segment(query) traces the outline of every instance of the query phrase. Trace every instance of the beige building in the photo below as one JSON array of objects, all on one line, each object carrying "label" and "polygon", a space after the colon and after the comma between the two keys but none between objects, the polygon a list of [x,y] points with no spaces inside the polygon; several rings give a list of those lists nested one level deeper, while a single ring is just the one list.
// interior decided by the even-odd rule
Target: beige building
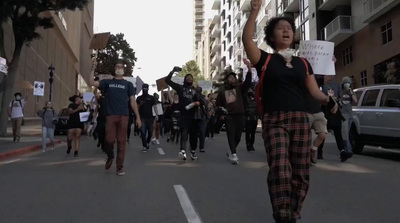
[{"label": "beige building", "polygon": [[[344,76],[349,76],[353,78],[355,87],[358,87],[382,83],[387,83],[386,73],[388,66],[392,65],[392,62],[397,62],[397,68],[400,73],[400,30],[396,27],[400,27],[400,0],[382,0],[378,1],[374,0],[320,0],[318,7],[318,25],[320,29],[319,37],[321,39],[335,42],[335,55],[337,59],[336,65],[337,81],[341,81]],[[400,74],[397,75],[397,84],[400,80]]]},{"label": "beige building", "polygon": [[[79,10],[74,11],[46,12],[44,14],[51,17],[55,28],[38,30],[42,39],[33,40],[30,44],[23,47],[20,61],[15,90],[22,93],[23,97],[28,96],[25,112],[25,117],[32,117],[36,116],[36,111],[44,106],[45,102],[49,100],[49,72],[48,68],[51,64],[55,67],[53,89],[53,106],[58,111],[69,104],[68,98],[72,95],[90,90],[87,86],[91,64],[91,50],[89,50],[89,46],[93,33],[94,4],[93,0],[90,0],[88,6],[81,11]],[[33,85],[34,81],[40,81],[45,82],[45,97],[33,96],[33,90],[21,88],[21,81],[27,81]],[[13,44],[13,38],[11,26],[5,25],[5,43],[7,56],[11,55],[11,47]]]}]

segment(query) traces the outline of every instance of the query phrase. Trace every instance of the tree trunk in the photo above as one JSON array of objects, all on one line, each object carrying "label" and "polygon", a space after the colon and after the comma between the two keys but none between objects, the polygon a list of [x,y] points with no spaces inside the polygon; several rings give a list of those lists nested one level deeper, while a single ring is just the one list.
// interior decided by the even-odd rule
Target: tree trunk
[{"label": "tree trunk", "polygon": [[20,58],[21,51],[23,44],[24,43],[16,43],[16,46],[13,55],[12,59],[9,65],[8,74],[5,79],[5,90],[3,93],[0,116],[0,136],[5,136],[7,132],[8,116],[8,111],[9,103],[11,100],[14,93],[14,88],[15,82],[18,72],[18,66]]},{"label": "tree trunk", "polygon": [[[2,24],[0,24],[0,57],[6,58],[4,42],[4,30],[2,26]],[[5,89],[6,83],[6,75],[4,74],[0,74],[0,105],[2,104],[3,98],[3,94]],[[0,108],[0,115],[1,113],[1,106]]]}]

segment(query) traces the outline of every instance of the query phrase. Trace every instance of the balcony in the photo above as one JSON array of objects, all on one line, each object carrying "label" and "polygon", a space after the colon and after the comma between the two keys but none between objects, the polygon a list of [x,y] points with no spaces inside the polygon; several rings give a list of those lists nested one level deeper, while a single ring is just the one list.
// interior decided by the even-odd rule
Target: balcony
[{"label": "balcony", "polygon": [[241,37],[242,33],[242,28],[241,30],[239,24],[235,23],[237,24],[234,24],[233,28],[233,32],[235,37]]},{"label": "balcony", "polygon": [[195,7],[196,9],[200,9],[204,8],[204,3],[201,1],[196,1],[195,3]]},{"label": "balcony", "polygon": [[211,52],[219,52],[217,51],[221,49],[221,44],[219,39],[216,39],[212,44],[211,48]]},{"label": "balcony", "polygon": [[211,37],[215,38],[219,38],[221,33],[221,28],[219,24],[216,24],[213,28],[211,32]]},{"label": "balcony", "polygon": [[364,15],[363,19],[364,23],[370,23],[375,20],[379,17],[386,13],[397,5],[400,4],[400,1],[396,0],[367,0],[364,4]]},{"label": "balcony", "polygon": [[236,42],[235,40],[234,45],[234,54],[237,55],[241,54],[243,51],[243,45],[241,41],[240,42]]},{"label": "balcony", "polygon": [[212,58],[211,63],[211,65],[214,66],[218,66],[220,64],[221,60],[221,58],[219,54],[217,54]]},{"label": "balcony", "polygon": [[342,5],[351,5],[351,0],[319,0],[319,10],[324,11],[330,11],[334,10],[337,6]]},{"label": "balcony", "polygon": [[323,29],[321,35],[322,33],[322,40],[331,41],[331,42],[335,42],[335,46],[342,42],[349,37],[354,33],[352,25],[352,17],[350,16],[338,16]]},{"label": "balcony", "polygon": [[299,12],[300,10],[300,0],[285,0],[288,2],[285,5],[287,6],[284,8],[284,12]]},{"label": "balcony", "polygon": [[245,13],[247,14],[243,14],[242,17],[240,25],[240,29],[244,30],[243,29],[249,17],[249,14]]},{"label": "balcony", "polygon": [[243,11],[250,11],[251,9],[251,0],[240,0],[240,10]]},{"label": "balcony", "polygon": [[233,16],[234,20],[236,20],[240,19],[241,14],[241,10],[240,12],[238,6],[234,6],[233,9]]},{"label": "balcony", "polygon": [[221,0],[215,0],[213,1],[212,10],[220,10],[221,8]]},{"label": "balcony", "polygon": [[262,7],[262,11],[261,9],[260,11],[257,18],[257,26],[265,26],[267,21],[272,18],[272,10],[268,7]]},{"label": "balcony", "polygon": [[215,24],[219,24],[221,20],[220,18],[222,17],[220,16],[219,12],[214,11],[217,12],[213,14],[215,15],[212,16],[212,22],[210,23]]}]

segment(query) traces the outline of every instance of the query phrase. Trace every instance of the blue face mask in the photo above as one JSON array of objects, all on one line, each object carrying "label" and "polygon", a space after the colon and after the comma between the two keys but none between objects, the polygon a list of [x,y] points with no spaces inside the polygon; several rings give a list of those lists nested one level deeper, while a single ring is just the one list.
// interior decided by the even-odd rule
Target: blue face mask
[{"label": "blue face mask", "polygon": [[347,90],[349,89],[351,84],[349,83],[344,83],[344,89]]},{"label": "blue face mask", "polygon": [[21,97],[20,96],[16,96],[16,100],[21,100]]}]

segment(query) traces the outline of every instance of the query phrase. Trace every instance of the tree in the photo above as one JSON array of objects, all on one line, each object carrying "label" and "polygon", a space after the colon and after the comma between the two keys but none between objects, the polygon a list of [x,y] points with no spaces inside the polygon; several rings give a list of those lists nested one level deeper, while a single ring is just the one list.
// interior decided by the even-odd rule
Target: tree
[{"label": "tree", "polygon": [[[1,22],[0,31],[0,56],[7,59],[8,75],[3,80],[4,91],[1,104],[0,119],[0,135],[5,136],[7,124],[7,115],[8,104],[12,97],[22,48],[25,44],[29,44],[33,40],[41,37],[36,28],[42,28],[46,29],[54,27],[53,26],[51,17],[46,17],[41,14],[46,11],[55,11],[83,9],[88,4],[88,0],[6,0],[2,0],[0,4],[0,18]],[[11,58],[7,58],[4,45],[4,26],[6,22],[10,22],[13,31],[14,43]]]},{"label": "tree", "polygon": [[196,61],[192,60],[191,60],[189,61],[188,61],[182,69],[182,71],[177,75],[182,76],[184,76],[188,74],[190,74],[193,76],[194,80],[194,85],[196,85],[198,80],[205,80],[204,76],[202,75],[198,65],[197,65]]},{"label": "tree", "polygon": [[113,74],[115,69],[114,70],[114,66],[118,59],[122,59],[126,63],[125,74],[127,76],[131,76],[135,63],[137,60],[134,50],[130,46],[128,42],[124,38],[124,34],[120,33],[115,35],[111,34],[109,40],[105,49],[99,51],[97,59],[98,64],[96,69],[96,73],[101,74]]}]

